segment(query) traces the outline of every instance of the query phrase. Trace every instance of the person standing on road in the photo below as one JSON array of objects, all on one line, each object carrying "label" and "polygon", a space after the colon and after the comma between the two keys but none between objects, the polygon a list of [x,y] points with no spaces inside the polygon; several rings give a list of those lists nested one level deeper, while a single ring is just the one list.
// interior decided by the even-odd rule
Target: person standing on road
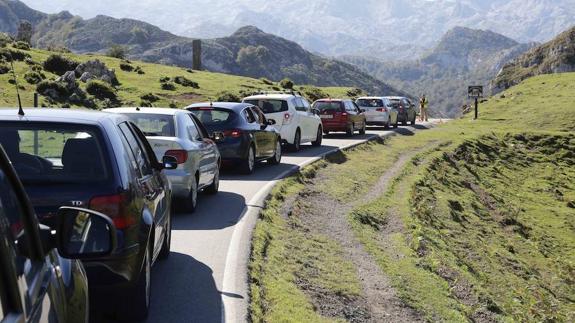
[{"label": "person standing on road", "polygon": [[428,102],[425,93],[420,99],[420,121],[423,122],[427,122],[428,120],[427,106]]}]

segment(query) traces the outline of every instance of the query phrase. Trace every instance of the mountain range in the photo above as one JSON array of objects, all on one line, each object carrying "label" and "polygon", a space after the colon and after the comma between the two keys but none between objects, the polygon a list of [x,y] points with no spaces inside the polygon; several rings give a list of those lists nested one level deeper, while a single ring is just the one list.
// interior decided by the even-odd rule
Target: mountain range
[{"label": "mountain range", "polygon": [[460,113],[460,107],[466,103],[467,91],[467,85],[484,85],[487,93],[489,83],[507,63],[534,47],[537,43],[529,43],[521,44],[514,40],[491,31],[473,29],[461,27],[456,27],[446,33],[434,49],[417,60],[397,62],[387,62],[363,57],[349,56],[341,58],[358,66],[375,77],[383,80],[400,89],[416,95],[427,94],[434,111],[444,116],[454,116]]},{"label": "mountain range", "polygon": [[36,9],[54,13],[65,9],[88,18],[103,14],[119,18],[127,17],[146,21],[178,35],[205,38],[225,37],[244,25],[253,25],[261,29],[299,43],[308,50],[330,56],[349,55],[370,56],[385,60],[416,59],[437,44],[443,34],[457,26],[491,30],[521,42],[545,42],[575,23],[575,0],[371,0],[303,0],[281,1],[259,0],[170,0],[168,6],[164,0],[104,0],[88,2],[73,0],[23,0]]},{"label": "mountain range", "polygon": [[[118,19],[101,15],[87,20],[66,11],[55,14],[45,14],[27,7],[24,3],[14,0],[0,0],[0,31],[14,33],[21,19],[29,20],[34,25],[33,45],[43,48],[63,46],[76,53],[104,53],[114,44],[126,46],[130,58],[157,63],[187,67],[192,67],[192,39],[175,35],[148,23],[132,19]],[[320,86],[352,86],[361,88],[369,93],[402,94],[386,84],[363,72],[358,68],[349,64],[316,55],[304,49],[296,43],[264,32],[254,26],[247,26],[239,29],[230,36],[220,38],[203,40],[202,53],[204,67],[209,71],[254,77],[264,77],[276,81],[287,77],[300,84],[308,84]]]}]

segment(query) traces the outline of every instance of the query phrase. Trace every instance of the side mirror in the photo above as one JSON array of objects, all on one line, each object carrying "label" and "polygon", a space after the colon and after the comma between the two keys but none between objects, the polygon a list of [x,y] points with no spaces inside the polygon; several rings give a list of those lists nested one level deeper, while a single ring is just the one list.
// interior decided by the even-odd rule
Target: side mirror
[{"label": "side mirror", "polygon": [[321,112],[317,109],[312,109],[312,113],[315,115],[320,115]]},{"label": "side mirror", "polygon": [[56,245],[61,257],[72,259],[94,259],[110,255],[116,248],[116,229],[111,219],[105,215],[91,210],[69,207],[61,207],[58,212],[59,224],[56,236]]},{"label": "side mirror", "polygon": [[364,113],[367,111],[364,109],[359,109],[360,113]]},{"label": "side mirror", "polygon": [[271,125],[276,125],[276,121],[273,119],[267,119],[267,125],[273,126]]},{"label": "side mirror", "polygon": [[178,161],[177,161],[176,157],[165,155],[167,156],[163,156],[162,161],[163,168],[169,170],[177,169],[178,165]]},{"label": "side mirror", "polygon": [[220,142],[224,141],[225,137],[224,133],[222,132],[213,132],[210,138],[211,139],[215,142]]}]

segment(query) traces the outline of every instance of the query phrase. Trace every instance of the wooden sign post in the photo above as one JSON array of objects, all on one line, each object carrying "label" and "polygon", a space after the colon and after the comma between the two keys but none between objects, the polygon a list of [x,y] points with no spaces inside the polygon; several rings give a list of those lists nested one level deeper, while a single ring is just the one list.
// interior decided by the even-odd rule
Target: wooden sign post
[{"label": "wooden sign post", "polygon": [[479,115],[479,99],[483,97],[483,86],[469,86],[468,89],[468,97],[475,100],[475,113],[474,120],[477,120]]}]

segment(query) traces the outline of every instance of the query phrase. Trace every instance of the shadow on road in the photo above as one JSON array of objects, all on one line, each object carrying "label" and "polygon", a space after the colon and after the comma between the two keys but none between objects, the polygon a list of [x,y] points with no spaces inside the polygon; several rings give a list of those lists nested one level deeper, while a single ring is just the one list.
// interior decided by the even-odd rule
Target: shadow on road
[{"label": "shadow on road", "polygon": [[185,254],[172,252],[167,261],[157,262],[152,271],[152,289],[151,308],[147,322],[221,322],[222,307],[221,302],[221,294],[217,288],[210,268],[206,265]]},{"label": "shadow on road", "polygon": [[246,205],[245,198],[241,195],[229,192],[220,192],[216,195],[199,194],[198,199],[198,205],[194,213],[177,213],[173,220],[173,230],[218,230],[235,225],[240,220],[240,216]]}]

